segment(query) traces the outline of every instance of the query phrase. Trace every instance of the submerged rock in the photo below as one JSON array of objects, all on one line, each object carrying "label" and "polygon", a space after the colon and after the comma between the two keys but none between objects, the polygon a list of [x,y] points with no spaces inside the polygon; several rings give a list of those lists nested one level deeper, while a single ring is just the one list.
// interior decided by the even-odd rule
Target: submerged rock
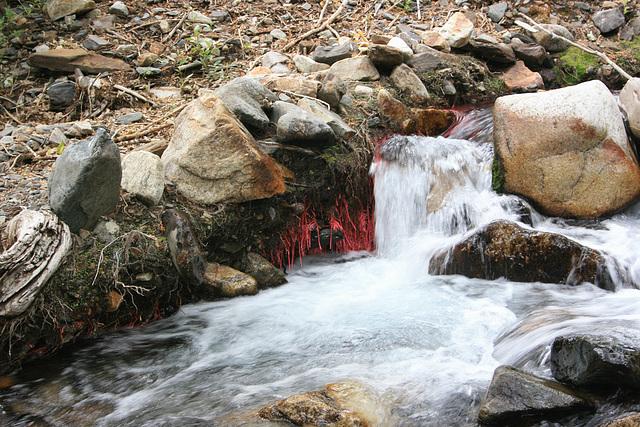
[{"label": "submerged rock", "polygon": [[550,420],[584,410],[590,406],[590,402],[561,384],[522,371],[510,366],[502,366],[497,368],[479,414],[479,418],[482,423],[494,425],[511,426],[530,425],[527,423],[539,419]]},{"label": "submerged rock", "polygon": [[554,341],[551,349],[550,362],[551,371],[557,380],[577,387],[593,389],[597,391],[609,390],[621,388],[640,389],[640,334],[627,330],[612,329],[609,335],[596,335],[582,334],[557,337]]},{"label": "submerged rock", "polygon": [[459,274],[472,278],[497,279],[503,277],[516,282],[536,282],[578,285],[584,282],[589,282],[604,289],[614,290],[615,284],[605,258],[600,252],[582,245],[568,238],[558,234],[529,230],[509,221],[501,220],[491,223],[452,247],[436,253],[429,263],[429,274]]},{"label": "submerged rock", "polygon": [[623,122],[615,98],[601,81],[591,81],[575,86],[542,93],[513,95],[497,98],[494,109],[494,141],[496,157],[504,172],[504,192],[523,196],[533,202],[543,214],[574,218],[591,218],[611,214],[623,208],[640,196],[640,169],[628,141]]}]

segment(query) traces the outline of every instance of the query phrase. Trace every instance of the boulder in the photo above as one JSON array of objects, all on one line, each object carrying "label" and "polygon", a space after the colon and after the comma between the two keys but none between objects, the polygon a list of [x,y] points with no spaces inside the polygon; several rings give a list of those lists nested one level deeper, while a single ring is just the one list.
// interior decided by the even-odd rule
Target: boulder
[{"label": "boulder", "polygon": [[339,115],[325,108],[313,100],[303,98],[298,101],[299,107],[326,123],[333,131],[337,136],[346,140],[350,139],[355,135],[355,131],[345,123]]},{"label": "boulder", "polygon": [[149,206],[153,206],[159,203],[162,197],[164,189],[164,170],[161,158],[155,154],[145,151],[133,151],[125,156],[122,162],[122,181],[121,185],[124,190],[134,195],[144,203]]},{"label": "boulder", "polygon": [[455,12],[438,32],[447,42],[450,47],[455,48],[460,48],[466,45],[469,41],[473,33],[474,25],[462,12]]},{"label": "boulder", "polygon": [[620,9],[616,7],[611,9],[603,10],[595,13],[592,17],[593,22],[600,32],[604,34],[609,33],[616,30],[621,27],[625,24],[625,19],[624,15]]},{"label": "boulder", "polygon": [[640,78],[630,78],[627,82],[619,94],[619,98],[618,101],[621,108],[624,112],[628,121],[629,127],[631,132],[636,138],[640,138]]},{"label": "boulder", "polygon": [[92,230],[101,216],[110,213],[116,206],[119,200],[122,171],[121,166],[119,149],[109,136],[107,130],[100,127],[91,139],[76,142],[66,147],[63,153],[56,160],[55,167],[49,176],[48,183],[48,190],[49,202],[53,210],[69,227],[72,232],[76,233],[81,229]]},{"label": "boulder", "polygon": [[557,36],[560,36],[571,41],[574,41],[574,36],[563,26],[555,24],[541,24],[541,27],[545,30],[540,30],[534,33],[533,36],[536,42],[544,47],[549,52],[560,52],[566,50],[570,45],[567,41]]},{"label": "boulder", "polygon": [[508,68],[501,76],[508,89],[512,92],[535,92],[539,89],[544,89],[544,82],[542,77],[539,73],[531,71],[525,64],[523,61],[517,61],[514,65]]},{"label": "boulder", "polygon": [[253,78],[247,77],[240,77],[233,80],[221,87],[213,91],[213,95],[219,98],[235,115],[244,125],[252,129],[260,131],[265,131],[269,123],[269,119],[265,111],[269,111],[272,103],[278,100],[277,96]]},{"label": "boulder", "polygon": [[599,251],[584,246],[562,235],[525,229],[517,224],[502,219],[486,225],[467,238],[450,248],[437,252],[429,262],[429,274],[446,275],[459,274],[467,277],[494,280],[502,277],[515,282],[537,282],[576,285],[586,282],[592,283],[604,289],[613,290],[615,283],[605,258]]},{"label": "boulder", "polygon": [[208,263],[203,278],[203,290],[207,296],[218,297],[232,298],[245,295],[255,295],[258,291],[258,286],[257,282],[253,277],[227,266],[216,263]]},{"label": "boulder", "polygon": [[613,391],[620,388],[636,390],[640,389],[640,335],[637,331],[625,330],[613,328],[604,335],[578,334],[558,337],[554,340],[551,350],[550,365],[553,376],[559,381],[577,387],[591,389],[598,391],[608,390]]},{"label": "boulder", "polygon": [[189,218],[184,212],[176,209],[166,209],[162,215],[162,221],[172,261],[182,279],[191,285],[198,286],[203,283],[205,273],[207,266],[203,255],[202,246],[194,231]]},{"label": "boulder", "polygon": [[531,200],[539,210],[548,215],[575,218],[592,218],[613,213],[625,207],[640,195],[640,169],[629,144],[615,98],[601,81],[590,81],[579,85],[536,94],[510,95],[496,99],[494,110],[494,142],[496,158],[504,173],[504,192],[522,195]]},{"label": "boulder", "polygon": [[166,177],[174,183],[178,191],[190,200],[198,203],[209,204],[224,202],[238,202],[266,198],[285,192],[285,185],[277,164],[261,149],[252,136],[221,100],[210,94],[206,94],[191,103],[176,119],[173,136],[162,156]]},{"label": "boulder", "polygon": [[534,420],[551,420],[588,409],[591,405],[590,401],[559,383],[530,374],[510,366],[501,366],[496,369],[492,380],[479,413],[479,419],[482,423],[492,425],[527,425]]},{"label": "boulder", "polygon": [[76,49],[53,49],[41,52],[37,52],[30,56],[27,62],[30,66],[43,68],[57,72],[68,72],[73,73],[76,68],[87,74],[96,74],[104,72],[121,71],[127,71],[131,67],[125,62],[116,58],[110,58],[78,48]]},{"label": "boulder", "polygon": [[507,44],[496,42],[488,42],[481,39],[469,40],[468,46],[476,56],[488,61],[503,64],[511,64],[516,61],[516,57],[512,48]]},{"label": "boulder", "polygon": [[374,44],[368,48],[367,55],[371,60],[374,65],[380,69],[385,69],[389,70],[398,65],[404,62],[404,54],[399,48],[391,46]]},{"label": "boulder", "polygon": [[46,3],[46,11],[52,21],[55,21],[66,16],[76,14],[81,14],[95,9],[96,5],[93,0],[48,0]]},{"label": "boulder", "polygon": [[392,81],[397,88],[401,90],[415,102],[420,103],[424,102],[429,99],[429,94],[426,88],[420,79],[407,64],[401,64],[394,69],[390,76]]},{"label": "boulder", "polygon": [[285,275],[281,271],[260,255],[255,253],[246,253],[237,267],[237,269],[247,274],[255,279],[259,289],[266,289],[266,288],[278,286],[287,282]]},{"label": "boulder", "polygon": [[313,60],[320,63],[331,65],[341,60],[351,58],[358,49],[356,43],[345,43],[345,44],[330,46],[318,46],[313,53]]},{"label": "boulder", "polygon": [[335,63],[330,67],[329,71],[345,81],[374,81],[380,79],[380,74],[374,65],[368,57],[360,56],[362,57],[357,57],[340,60]]}]

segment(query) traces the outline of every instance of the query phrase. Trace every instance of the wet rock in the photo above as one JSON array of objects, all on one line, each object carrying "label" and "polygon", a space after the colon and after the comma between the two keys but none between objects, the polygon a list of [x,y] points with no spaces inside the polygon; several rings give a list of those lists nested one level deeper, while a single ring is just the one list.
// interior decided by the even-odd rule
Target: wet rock
[{"label": "wet rock", "polygon": [[337,109],[343,97],[348,91],[348,85],[339,77],[331,73],[326,73],[322,79],[322,84],[318,93],[318,98],[326,102],[335,110]]},{"label": "wet rock", "polygon": [[208,263],[203,278],[203,289],[212,296],[231,298],[246,295],[255,295],[258,291],[258,285],[256,280],[249,275],[241,272],[230,267],[215,263]]},{"label": "wet rock", "polygon": [[24,209],[3,227],[0,237],[2,251],[0,255],[0,317],[12,317],[23,313],[31,305],[42,288],[56,271],[58,267],[64,259],[71,247],[71,237],[68,227],[61,222],[54,214],[48,211],[36,211]]},{"label": "wet rock", "polygon": [[299,73],[312,73],[329,69],[331,67],[327,64],[319,63],[315,61],[311,58],[306,56],[300,55],[296,55],[293,59],[294,64]]},{"label": "wet rock", "polygon": [[636,138],[640,138],[640,78],[633,78],[627,81],[620,93],[618,102],[621,108],[625,113],[631,132]]},{"label": "wet rock", "polygon": [[591,218],[613,213],[621,209],[640,196],[640,170],[628,142],[625,130],[615,99],[604,84],[599,81],[590,81],[579,85],[536,94],[513,95],[497,98],[494,109],[494,142],[497,158],[504,171],[504,192],[523,196],[534,202],[538,209],[548,215],[575,218]]},{"label": "wet rock", "polygon": [[533,34],[533,36],[536,42],[541,45],[549,52],[560,52],[565,50],[570,46],[568,42],[555,35],[561,36],[571,41],[574,41],[574,36],[564,27],[560,25],[550,24],[541,24],[541,27],[547,31],[540,30]]},{"label": "wet rock", "polygon": [[269,119],[265,111],[270,110],[271,104],[278,99],[276,95],[266,88],[256,80],[246,77],[240,77],[213,91],[213,95],[221,99],[224,103],[238,118],[244,125],[252,129],[262,131],[266,130],[269,123]]},{"label": "wet rock", "polygon": [[414,55],[408,62],[407,60],[407,65],[414,69],[417,73],[423,73],[435,70],[441,67],[443,62],[440,56],[436,50],[432,52],[424,52]]},{"label": "wet rock", "polygon": [[76,233],[81,229],[92,230],[101,216],[107,214],[115,208],[119,199],[121,178],[122,174],[119,149],[109,136],[107,131],[103,128],[99,128],[93,138],[71,144],[64,151],[56,160],[55,167],[49,176],[48,184],[49,202],[53,210],[69,227],[72,232]]},{"label": "wet rock", "polygon": [[258,411],[258,416],[266,420],[290,422],[295,425],[336,427],[347,426],[360,426],[379,425],[380,420],[385,418],[384,408],[380,408],[379,402],[375,401],[359,383],[338,383],[326,386],[323,390],[298,394],[266,407]]},{"label": "wet rock", "polygon": [[133,151],[125,156],[122,162],[122,181],[121,185],[124,190],[134,195],[148,206],[153,206],[159,203],[162,197],[164,189],[164,169],[160,157],[147,151]]},{"label": "wet rock", "polygon": [[380,74],[374,65],[368,57],[361,56],[352,58],[344,59],[336,62],[330,67],[329,71],[345,81],[374,81],[380,79]]},{"label": "wet rock", "polygon": [[172,139],[162,156],[166,177],[176,185],[178,191],[190,200],[200,203],[211,204],[222,202],[239,202],[264,198],[283,193],[285,189],[284,181],[276,164],[258,145],[246,128],[241,124],[221,100],[210,94],[206,94],[190,104],[177,118]]},{"label": "wet rock", "polygon": [[530,374],[509,366],[500,366],[496,370],[479,414],[480,421],[485,424],[506,426],[515,425],[528,425],[528,421],[542,420],[551,420],[585,410],[591,406],[590,402],[561,384]]},{"label": "wet rock", "polygon": [[203,254],[200,242],[195,234],[188,216],[182,211],[175,209],[166,209],[162,215],[162,223],[164,227],[172,261],[181,277],[191,285],[197,286],[203,283],[204,278],[207,267]]},{"label": "wet rock", "polygon": [[613,290],[615,283],[605,257],[598,251],[584,246],[568,238],[558,234],[529,230],[509,221],[500,220],[491,223],[452,247],[438,252],[429,263],[429,274],[459,274],[467,277],[494,280],[502,277],[515,282],[537,282],[576,285],[586,282],[592,283],[604,289]]},{"label": "wet rock", "polygon": [[382,112],[382,114],[392,119],[399,120],[403,119],[406,115],[406,109],[403,103],[396,99],[385,89],[381,89],[378,93],[378,103]]},{"label": "wet rock", "polygon": [[78,87],[76,83],[69,81],[58,81],[50,85],[45,92],[49,99],[50,109],[53,111],[61,111],[73,104],[79,95]]},{"label": "wet rock", "polygon": [[614,391],[619,388],[640,390],[640,334],[634,331],[613,328],[607,335],[592,335],[586,334],[562,336],[555,338],[551,350],[550,365],[553,376],[559,381],[577,387],[591,389],[595,391]]},{"label": "wet rock", "polygon": [[129,15],[129,11],[127,6],[121,1],[115,1],[109,8],[109,13],[116,16],[124,18],[127,18]]},{"label": "wet rock", "polygon": [[429,94],[426,88],[422,82],[409,66],[405,64],[401,64],[394,69],[390,76],[392,81],[397,88],[401,90],[415,102],[420,103],[424,102],[429,99]]},{"label": "wet rock", "polygon": [[357,52],[357,46],[353,43],[347,43],[345,44],[330,46],[318,46],[313,53],[313,60],[319,63],[331,65],[339,61],[352,57],[355,52]]},{"label": "wet rock", "polygon": [[378,69],[385,70],[390,70],[404,62],[404,54],[399,48],[386,45],[376,45],[374,44],[368,48],[367,55]]},{"label": "wet rock", "polygon": [[345,123],[339,115],[325,108],[315,101],[303,98],[299,100],[298,105],[301,108],[321,120],[329,126],[337,136],[345,140],[352,138],[355,134],[355,131]]},{"label": "wet rock", "polygon": [[406,123],[403,130],[403,134],[414,134],[416,133],[427,136],[435,136],[440,135],[447,131],[453,124],[456,118],[455,113],[451,111],[438,109],[419,109],[411,112],[411,120]]},{"label": "wet rock", "polygon": [[472,35],[474,27],[473,23],[461,12],[455,12],[439,31],[440,35],[446,40],[450,47],[455,48],[460,48],[466,45],[469,41]]},{"label": "wet rock", "polygon": [[621,10],[618,7],[610,9],[601,11],[595,13],[592,17],[593,22],[600,31],[605,34],[616,30],[621,27],[625,24],[625,18]]},{"label": "wet rock", "polygon": [[316,97],[321,86],[321,83],[315,80],[311,80],[301,77],[287,77],[273,76],[269,75],[264,77],[261,81],[264,87],[274,92],[282,92],[282,91],[309,97],[316,98]]},{"label": "wet rock", "polygon": [[280,142],[297,144],[302,145],[326,145],[335,141],[335,135],[330,126],[318,118],[295,105],[279,101],[274,104],[272,119],[277,123],[277,138]]},{"label": "wet rock", "polygon": [[48,51],[35,53],[29,57],[28,62],[29,66],[44,68],[52,71],[69,72],[74,72],[76,68],[80,69],[83,73],[94,74],[104,72],[129,70],[130,66],[125,62],[116,58],[110,58],[81,49],[53,49]]},{"label": "wet rock", "polygon": [[271,264],[265,258],[258,254],[254,253],[247,253],[239,264],[238,269],[243,272],[254,278],[258,285],[259,289],[264,289],[281,285],[288,281],[282,271]]},{"label": "wet rock", "polygon": [[89,11],[95,9],[96,5],[93,0],[48,0],[46,3],[46,11],[52,21],[55,21],[69,15],[81,14]]},{"label": "wet rock", "polygon": [[500,76],[503,80],[510,92],[535,92],[539,89],[544,89],[544,82],[542,77],[539,73],[531,71],[522,61],[518,61]]},{"label": "wet rock", "polygon": [[640,423],[640,414],[634,414],[615,419],[600,425],[597,427],[637,427]]},{"label": "wet rock", "polygon": [[493,22],[497,23],[501,21],[505,14],[508,9],[508,2],[498,2],[500,3],[495,3],[489,6],[487,13],[487,15]]}]

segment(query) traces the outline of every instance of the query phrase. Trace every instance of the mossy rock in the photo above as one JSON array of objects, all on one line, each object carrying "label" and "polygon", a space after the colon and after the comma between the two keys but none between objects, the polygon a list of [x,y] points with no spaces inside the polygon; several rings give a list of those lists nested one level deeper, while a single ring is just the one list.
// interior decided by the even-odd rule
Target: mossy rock
[{"label": "mossy rock", "polygon": [[600,65],[598,57],[588,53],[581,49],[571,46],[559,56],[556,66],[554,70],[557,74],[559,83],[563,86],[568,86],[573,85],[593,79],[594,74],[591,70],[595,71]]}]

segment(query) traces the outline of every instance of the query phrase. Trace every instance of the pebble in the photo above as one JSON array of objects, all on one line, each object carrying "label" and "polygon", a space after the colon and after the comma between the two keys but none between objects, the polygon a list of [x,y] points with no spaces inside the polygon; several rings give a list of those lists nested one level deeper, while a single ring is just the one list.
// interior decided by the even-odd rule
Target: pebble
[{"label": "pebble", "polygon": [[143,115],[142,112],[136,112],[128,114],[118,117],[116,120],[117,123],[121,125],[137,122],[143,119]]},{"label": "pebble", "polygon": [[285,32],[279,29],[275,29],[270,32],[270,34],[274,39],[279,40],[283,40],[287,37]]}]

